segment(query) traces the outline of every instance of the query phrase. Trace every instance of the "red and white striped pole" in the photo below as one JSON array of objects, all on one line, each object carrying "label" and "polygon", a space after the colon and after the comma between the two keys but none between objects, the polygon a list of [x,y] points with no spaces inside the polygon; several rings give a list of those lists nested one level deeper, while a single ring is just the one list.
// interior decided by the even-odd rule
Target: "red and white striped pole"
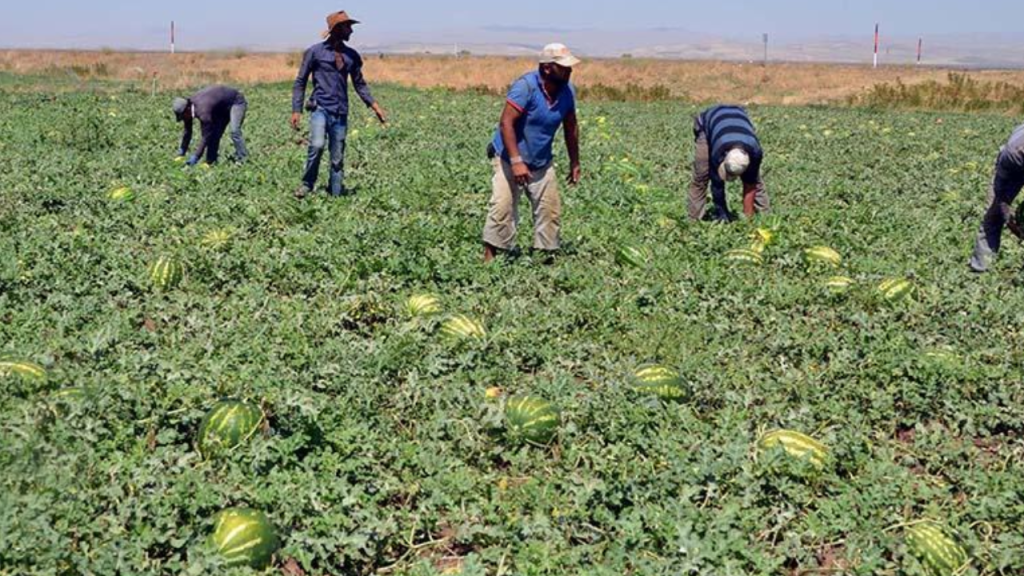
[{"label": "red and white striped pole", "polygon": [[875,27],[874,42],[874,52],[873,67],[877,69],[878,63],[879,35],[879,25],[877,22]]},{"label": "red and white striped pole", "polygon": [[175,54],[175,24],[172,19],[170,30],[170,48],[171,54]]}]

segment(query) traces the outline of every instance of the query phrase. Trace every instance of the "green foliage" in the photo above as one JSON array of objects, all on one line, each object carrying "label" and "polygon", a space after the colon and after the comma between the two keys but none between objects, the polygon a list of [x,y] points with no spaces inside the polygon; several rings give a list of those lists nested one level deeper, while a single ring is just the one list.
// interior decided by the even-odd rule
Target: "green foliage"
[{"label": "green foliage", "polygon": [[[992,274],[971,276],[965,264],[991,176],[992,157],[1013,126],[1007,118],[979,115],[894,113],[816,108],[753,108],[767,154],[764,174],[776,214],[726,226],[685,220],[694,108],[677,103],[627,104],[583,100],[580,111],[585,180],[563,191],[564,252],[552,260],[529,253],[484,267],[479,258],[492,170],[482,151],[501,111],[501,97],[377,88],[394,121],[383,129],[359,106],[351,116],[347,168],[352,197],[292,199],[306,152],[286,124],[288,85],[249,87],[248,164],[189,170],[172,161],[180,128],[165,111],[170,95],[0,92],[0,357],[42,365],[46,379],[0,376],[0,574],[160,574],[251,573],[225,564],[207,544],[217,511],[247,506],[268,514],[282,538],[274,571],[291,562],[309,574],[435,574],[461,567],[463,574],[897,574],[915,568],[899,527],[914,518],[932,517],[956,532],[973,559],[967,574],[1024,574],[1024,300],[1020,247],[1008,239]],[[269,435],[206,461],[192,447],[208,407],[223,397],[248,398],[265,409]],[[545,397],[562,411],[556,440],[544,447],[503,441],[504,406],[484,393],[499,385],[508,395]],[[798,474],[777,474],[754,447],[764,430],[801,429],[830,448],[830,464],[810,482]],[[664,365],[685,376],[687,396],[677,403],[639,394],[630,381],[637,366]],[[171,291],[150,291],[146,267],[166,253],[188,262],[188,280]],[[759,266],[730,265],[722,255],[747,245],[759,225],[776,233]],[[453,342],[441,337],[441,324],[454,313],[481,322],[487,336]],[[803,249],[827,244],[844,256],[841,271],[807,269]],[[887,306],[874,292],[885,278],[913,279],[914,298]],[[414,294],[438,294],[445,313],[411,320],[404,304]],[[838,272],[855,282],[843,297],[831,296],[822,283]],[[615,264],[621,245],[645,251],[641,268]],[[133,202],[111,202],[108,191],[127,185],[136,194]],[[518,240],[529,243],[528,216]]]}]

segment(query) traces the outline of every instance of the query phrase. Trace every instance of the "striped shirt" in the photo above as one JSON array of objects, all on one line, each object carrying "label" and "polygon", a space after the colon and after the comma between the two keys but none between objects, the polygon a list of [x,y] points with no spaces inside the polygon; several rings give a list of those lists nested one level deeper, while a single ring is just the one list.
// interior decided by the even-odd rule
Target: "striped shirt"
[{"label": "striped shirt", "polygon": [[700,117],[701,125],[707,139],[709,150],[710,171],[713,186],[725,186],[718,175],[718,168],[724,160],[729,151],[738,147],[746,151],[751,159],[749,167],[740,179],[747,184],[756,184],[759,179],[759,174],[763,153],[753,125],[745,110],[737,106],[720,105],[705,110]]}]

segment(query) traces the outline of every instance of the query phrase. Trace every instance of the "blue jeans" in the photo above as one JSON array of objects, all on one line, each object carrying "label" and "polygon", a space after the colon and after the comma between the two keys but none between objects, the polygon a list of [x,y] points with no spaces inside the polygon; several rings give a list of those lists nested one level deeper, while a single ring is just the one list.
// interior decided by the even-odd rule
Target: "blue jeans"
[{"label": "blue jeans", "polygon": [[1003,229],[1012,214],[1011,206],[1024,185],[1024,168],[1018,165],[1006,154],[1001,150],[996,162],[993,180],[988,193],[988,208],[984,215],[976,237],[975,247],[969,265],[976,272],[985,272],[991,263],[997,256],[1001,246],[1001,238]]},{"label": "blue jeans", "polygon": [[329,144],[330,160],[329,193],[333,196],[339,196],[345,193],[344,184],[344,163],[345,141],[347,133],[347,116],[339,116],[318,108],[310,116],[310,140],[303,178],[303,182],[308,191],[313,191],[319,172],[319,167],[326,143]]}]

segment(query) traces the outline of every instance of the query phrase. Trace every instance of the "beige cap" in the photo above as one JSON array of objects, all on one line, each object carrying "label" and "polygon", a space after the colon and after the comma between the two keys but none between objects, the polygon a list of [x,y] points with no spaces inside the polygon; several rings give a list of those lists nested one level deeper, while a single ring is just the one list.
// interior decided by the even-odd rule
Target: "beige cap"
[{"label": "beige cap", "polygon": [[539,63],[543,64],[548,63],[553,63],[570,68],[582,62],[573,55],[569,49],[564,44],[558,43],[553,43],[545,46],[542,51],[540,56]]},{"label": "beige cap", "polygon": [[733,148],[727,154],[724,160],[718,169],[719,177],[724,181],[730,181],[745,173],[750,163],[750,158],[747,152],[740,148]]}]

